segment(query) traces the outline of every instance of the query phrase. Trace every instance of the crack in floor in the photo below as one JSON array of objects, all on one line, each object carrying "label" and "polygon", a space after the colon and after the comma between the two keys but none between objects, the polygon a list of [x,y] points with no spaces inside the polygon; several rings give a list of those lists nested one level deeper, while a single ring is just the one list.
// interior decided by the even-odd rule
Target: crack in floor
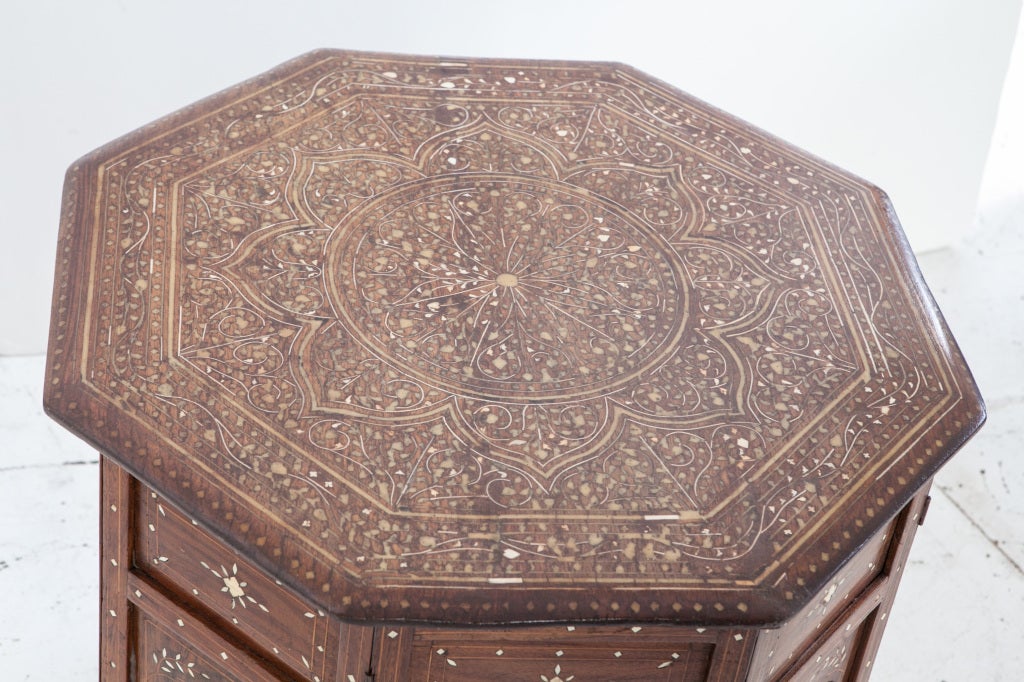
[{"label": "crack in floor", "polygon": [[998,540],[989,536],[983,526],[979,524],[957,500],[942,486],[937,486],[937,490],[943,494],[952,505],[985,539],[1016,571],[1019,575],[1024,576],[1024,567],[1009,554],[1005,551]]},{"label": "crack in floor", "polygon": [[69,466],[86,466],[99,464],[99,459],[93,460],[74,460],[54,463],[28,464],[6,467],[0,467],[0,473],[19,471],[34,469],[42,469]]}]

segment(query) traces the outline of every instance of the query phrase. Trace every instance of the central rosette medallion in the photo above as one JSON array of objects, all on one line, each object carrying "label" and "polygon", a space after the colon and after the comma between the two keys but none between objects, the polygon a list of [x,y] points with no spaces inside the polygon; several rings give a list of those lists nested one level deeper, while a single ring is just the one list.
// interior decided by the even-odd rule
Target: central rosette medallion
[{"label": "central rosette medallion", "polygon": [[[203,337],[189,346],[188,358],[207,376],[221,376],[230,365],[248,401],[288,429],[301,429],[320,465],[357,484],[358,493],[391,509],[452,514],[507,508],[678,514],[682,520],[712,513],[737,489],[733,484],[764,458],[767,434],[781,438],[809,401],[822,402],[845,373],[833,360],[847,355],[836,343],[824,288],[806,279],[815,262],[802,249],[799,215],[767,194],[744,205],[747,188],[695,157],[672,157],[659,145],[613,146],[614,135],[597,135],[581,122],[602,120],[595,110],[576,112],[581,124],[570,126],[554,112],[462,111],[451,123],[445,110],[360,110],[391,123],[395,137],[378,140],[389,152],[347,147],[348,108],[303,136],[294,155],[266,149],[225,170],[245,195],[222,194],[215,176],[190,183],[189,248],[210,261],[208,275],[190,280],[194,306],[217,297],[218,312],[190,328]],[[778,229],[763,237],[745,225],[759,211],[774,217]],[[724,238],[741,233],[740,247]]]},{"label": "central rosette medallion", "polygon": [[453,394],[485,400],[567,402],[614,391],[674,351],[684,327],[688,296],[665,244],[636,220],[583,190],[543,180],[491,174],[464,175],[418,181],[384,194],[336,233],[327,245],[326,280],[332,302],[348,329],[376,356],[419,380]]}]

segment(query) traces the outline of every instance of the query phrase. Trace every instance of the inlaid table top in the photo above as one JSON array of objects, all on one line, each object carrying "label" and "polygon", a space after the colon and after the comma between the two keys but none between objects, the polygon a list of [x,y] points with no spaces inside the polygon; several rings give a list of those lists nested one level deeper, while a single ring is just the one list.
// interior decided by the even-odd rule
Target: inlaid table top
[{"label": "inlaid table top", "polygon": [[457,623],[584,622],[774,623],[794,613],[959,447],[985,419],[976,388],[915,267],[888,201],[878,189],[627,66],[605,63],[468,60],[317,51],[147,126],[81,159],[67,172],[45,401],[50,412],[276,577],[342,619]]}]

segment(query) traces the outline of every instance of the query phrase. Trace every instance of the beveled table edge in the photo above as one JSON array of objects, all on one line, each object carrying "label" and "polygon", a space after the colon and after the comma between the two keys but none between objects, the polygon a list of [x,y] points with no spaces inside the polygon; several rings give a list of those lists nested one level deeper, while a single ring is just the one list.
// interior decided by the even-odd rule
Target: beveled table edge
[{"label": "beveled table edge", "polygon": [[[548,618],[521,608],[508,610],[510,617],[458,620],[459,607],[435,618],[397,618],[335,609],[292,577],[248,552],[246,547],[206,521],[172,494],[169,499],[202,527],[322,609],[342,619],[357,622],[417,623],[446,626],[482,625],[503,626],[572,623],[664,623],[723,626],[743,625],[774,626],[786,622],[843,567],[841,561],[804,588],[803,593],[788,601],[763,585],[748,591],[720,590],[721,598],[746,599],[746,611],[741,613],[710,609],[685,615],[667,613],[665,617],[645,618],[616,617],[612,618]],[[70,240],[71,235],[88,233],[93,220],[83,215],[84,199],[94,185],[101,161],[150,137],[173,130],[195,113],[216,108],[256,91],[298,68],[324,60],[354,53],[346,50],[320,49],[290,60],[258,76],[225,89],[129,133],[81,157],[67,170],[63,203],[59,247],[74,252],[58,254],[58,266],[64,256],[72,265],[56,272],[53,299],[54,312],[69,309],[67,283],[84,265],[93,246]],[[905,286],[928,314],[934,340],[941,346],[955,373],[964,381],[960,409],[972,409],[974,416],[943,440],[942,452],[930,454],[920,471],[879,512],[876,525],[857,533],[859,548],[910,501],[917,489],[933,476],[982,425],[987,417],[979,391],[919,270],[887,196],[878,188],[865,182],[886,211],[893,251],[903,256],[897,264]],[[144,430],[138,427],[133,416],[108,407],[89,416],[94,418],[82,423],[67,413],[87,404],[91,397],[77,366],[64,360],[83,342],[77,321],[69,311],[64,332],[58,327],[56,314],[51,322],[43,406],[47,414],[96,449],[111,457],[145,484],[158,489],[146,475],[116,454],[125,434],[132,443],[144,438]],[[478,589],[474,602],[520,599],[518,590],[490,587]],[[743,121],[744,126],[772,138],[774,142],[852,178],[856,176]],[[569,590],[560,588],[530,589],[537,601],[564,600]],[[923,432],[917,440],[921,442],[953,421],[949,414]],[[518,63],[551,66],[579,64],[571,60],[514,60]],[[628,591],[631,599],[657,598],[665,590]],[[614,62],[586,62],[640,75],[642,71]],[[731,121],[740,122],[738,118],[703,102],[702,106]],[[695,102],[700,100],[642,74],[664,88]],[[408,58],[404,55],[359,52],[358,56]],[[51,384],[60,381],[64,399],[55,400]],[[472,58],[476,64],[507,63],[511,60]],[[124,432],[103,430],[119,418]],[[691,590],[673,590],[676,597],[687,598]],[[691,591],[707,600],[707,590]],[[78,295],[84,301],[89,292],[79,290]]]}]

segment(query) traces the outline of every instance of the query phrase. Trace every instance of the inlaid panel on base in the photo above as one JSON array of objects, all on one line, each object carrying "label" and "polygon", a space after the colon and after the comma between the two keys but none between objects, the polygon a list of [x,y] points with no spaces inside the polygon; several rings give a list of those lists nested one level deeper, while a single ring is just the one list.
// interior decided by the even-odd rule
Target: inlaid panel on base
[{"label": "inlaid panel on base", "polygon": [[[776,630],[746,626],[727,628],[650,625],[571,625],[470,629],[346,624],[324,614],[240,556],[111,461],[103,459],[104,535],[132,538],[130,553],[122,543],[104,543],[104,598],[111,609],[104,615],[103,680],[117,680],[138,679],[175,679],[174,675],[208,679],[285,679],[344,682],[535,679],[562,680],[810,680],[866,678],[926,497],[926,490],[858,552],[802,612]],[[124,585],[121,596],[109,594],[110,587]]]}]

